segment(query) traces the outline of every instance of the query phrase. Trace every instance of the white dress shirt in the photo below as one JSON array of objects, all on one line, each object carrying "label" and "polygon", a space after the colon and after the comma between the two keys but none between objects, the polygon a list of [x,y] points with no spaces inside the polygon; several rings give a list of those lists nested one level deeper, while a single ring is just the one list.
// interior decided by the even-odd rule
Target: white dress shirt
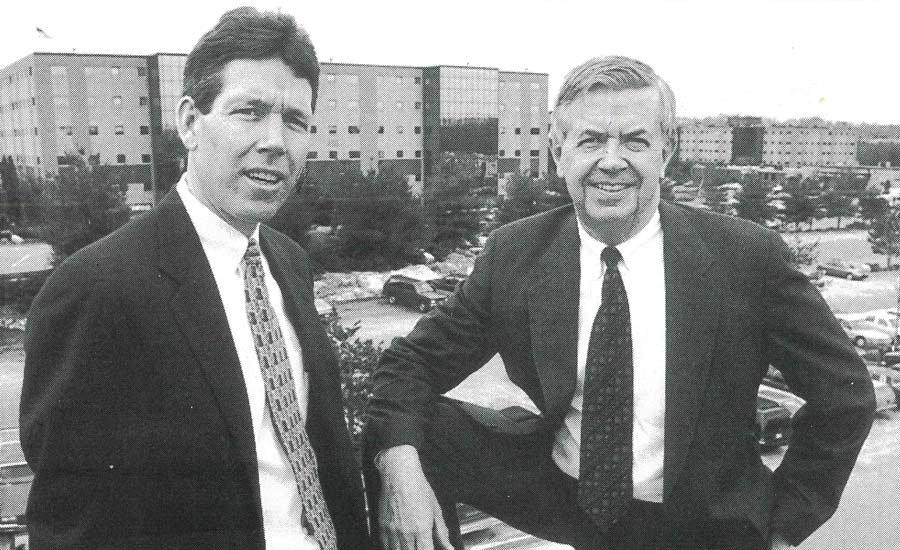
[{"label": "white dress shirt", "polygon": [[[634,370],[633,417],[633,499],[662,503],[663,477],[665,395],[665,286],[663,252],[663,237],[658,211],[648,224],[635,236],[616,246],[622,256],[619,268],[628,298],[632,336]],[[576,388],[571,405],[561,428],[557,431],[552,456],[558,467],[572,478],[579,478],[581,422],[586,359],[594,319],[600,306],[605,265],[600,255],[606,245],[589,235],[579,221],[580,251],[580,286]]]},{"label": "white dress shirt", "polygon": [[[265,539],[267,548],[313,550],[319,548],[315,540],[306,533],[302,525],[300,496],[290,464],[273,428],[266,400],[263,378],[246,312],[244,276],[242,262],[248,243],[248,238],[216,215],[193,195],[185,176],[177,185],[177,190],[198,235],[218,288],[240,364],[249,400],[259,472],[259,479]],[[260,256],[270,301],[285,339],[288,358],[296,384],[296,393],[301,412],[305,415],[307,409],[308,381],[303,368],[299,339],[286,313],[280,288],[273,277],[265,256]],[[258,224],[253,237],[259,242]]]}]

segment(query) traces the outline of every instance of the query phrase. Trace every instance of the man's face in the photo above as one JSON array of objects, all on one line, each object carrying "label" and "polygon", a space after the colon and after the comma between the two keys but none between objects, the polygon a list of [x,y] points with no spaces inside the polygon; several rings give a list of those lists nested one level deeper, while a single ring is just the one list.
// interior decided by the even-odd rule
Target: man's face
[{"label": "man's face", "polygon": [[204,115],[197,110],[190,98],[184,98],[179,108],[179,130],[189,151],[188,180],[191,190],[198,199],[228,223],[248,236],[258,223],[270,219],[286,199],[295,184],[304,165],[309,145],[309,127],[312,116],[312,89],[308,80],[294,76],[290,68],[280,59],[253,60],[239,59],[225,64],[220,74],[222,86],[208,113]]},{"label": "man's face", "polygon": [[569,104],[561,114],[568,130],[559,150],[558,172],[565,180],[580,220],[593,236],[610,245],[618,244],[632,236],[647,224],[658,207],[661,176],[667,161],[665,149],[666,143],[661,127],[661,106],[658,90],[649,88],[588,92]]}]

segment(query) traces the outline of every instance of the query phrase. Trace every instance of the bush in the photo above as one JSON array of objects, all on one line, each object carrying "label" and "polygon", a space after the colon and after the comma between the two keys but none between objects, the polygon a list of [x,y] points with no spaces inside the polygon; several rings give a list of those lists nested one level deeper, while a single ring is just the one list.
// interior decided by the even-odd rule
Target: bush
[{"label": "bush", "polygon": [[371,339],[361,340],[357,338],[351,340],[360,329],[360,322],[356,321],[351,327],[346,327],[334,320],[326,329],[338,356],[346,419],[354,445],[358,453],[360,448],[360,437],[364,421],[365,409],[371,394],[371,378],[383,350],[382,343],[375,345]]}]

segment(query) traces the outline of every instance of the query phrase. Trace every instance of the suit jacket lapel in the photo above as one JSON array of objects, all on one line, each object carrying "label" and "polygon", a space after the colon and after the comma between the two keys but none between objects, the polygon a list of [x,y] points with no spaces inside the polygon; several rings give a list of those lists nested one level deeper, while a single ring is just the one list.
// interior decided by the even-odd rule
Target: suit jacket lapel
[{"label": "suit jacket lapel", "polygon": [[178,195],[174,191],[169,193],[157,208],[159,217],[157,234],[159,269],[176,282],[169,304],[174,320],[188,343],[214,395],[243,462],[255,468],[257,463],[251,413],[245,383],[228,323],[215,280],[198,236]]},{"label": "suit jacket lapel", "polygon": [[664,433],[664,500],[670,493],[682,469],[693,435],[700,399],[706,385],[719,314],[719,282],[714,275],[714,260],[691,218],[693,214],[676,206],[664,202],[660,204],[661,222],[663,228],[666,299],[666,403]]},{"label": "suit jacket lapel", "polygon": [[575,387],[577,367],[578,321],[580,285],[580,243],[574,210],[561,225],[557,234],[549,237],[550,244],[542,258],[529,294],[530,327],[533,355],[544,398],[543,409],[549,426],[557,426],[568,410]]}]

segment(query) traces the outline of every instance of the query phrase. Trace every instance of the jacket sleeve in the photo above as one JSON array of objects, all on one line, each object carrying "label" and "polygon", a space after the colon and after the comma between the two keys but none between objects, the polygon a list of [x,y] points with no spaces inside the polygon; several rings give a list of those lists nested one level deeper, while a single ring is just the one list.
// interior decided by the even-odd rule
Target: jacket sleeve
[{"label": "jacket sleeve", "polygon": [[807,402],[793,417],[793,435],[781,465],[774,471],[775,497],[771,529],[780,533],[792,544],[797,545],[828,519],[836,510],[840,497],[873,421],[875,402],[873,386],[867,369],[821,295],[802,274],[790,266],[788,246],[774,233],[770,235],[771,242],[767,286],[767,341],[770,363],[782,372],[791,390]]},{"label": "jacket sleeve", "polygon": [[451,297],[421,318],[407,337],[395,338],[383,354],[373,377],[373,391],[368,410],[366,443],[373,454],[390,447],[407,444],[418,448],[422,442],[426,411],[438,395],[450,390],[486,363],[498,351],[492,334],[491,287],[497,252],[494,234],[488,240],[482,254],[477,258],[472,272]]},{"label": "jacket sleeve", "polygon": [[54,547],[78,547],[82,536],[86,536],[107,521],[102,504],[116,489],[108,485],[111,475],[102,473],[109,461],[109,435],[115,432],[117,419],[91,413],[104,411],[104,404],[117,398],[104,391],[106,380],[102,374],[113,368],[122,349],[116,349],[119,339],[113,289],[92,277],[90,265],[66,262],[55,271],[36,298],[29,313],[25,343],[26,355],[20,413],[20,437],[25,456],[35,475],[28,507],[29,525],[33,546],[37,549],[54,540]]}]

